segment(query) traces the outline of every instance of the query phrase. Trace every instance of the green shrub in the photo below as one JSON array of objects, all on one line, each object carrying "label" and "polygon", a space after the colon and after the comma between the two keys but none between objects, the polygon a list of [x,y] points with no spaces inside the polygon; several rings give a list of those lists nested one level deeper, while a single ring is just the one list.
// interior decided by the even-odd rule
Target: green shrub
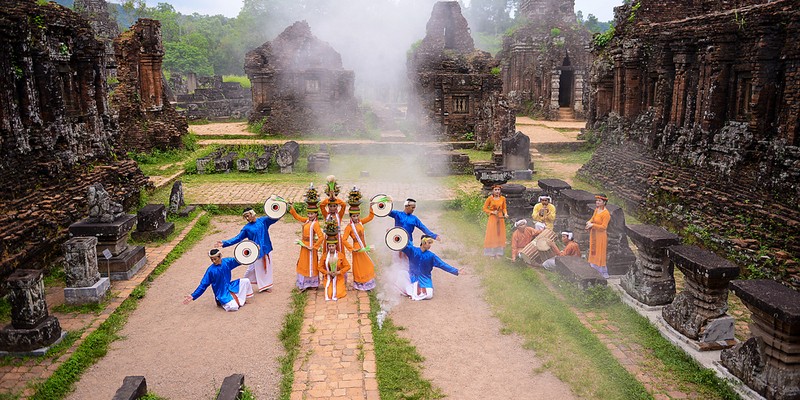
[{"label": "green shrub", "polygon": [[233,75],[223,75],[222,79],[224,83],[225,82],[237,82],[244,88],[251,88],[251,82],[247,76]]}]

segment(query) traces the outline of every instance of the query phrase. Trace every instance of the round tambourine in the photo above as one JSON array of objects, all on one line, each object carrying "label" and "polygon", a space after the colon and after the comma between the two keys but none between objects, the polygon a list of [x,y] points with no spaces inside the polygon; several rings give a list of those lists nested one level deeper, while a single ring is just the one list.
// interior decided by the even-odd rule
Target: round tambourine
[{"label": "round tambourine", "polygon": [[258,245],[254,242],[247,240],[245,240],[236,245],[234,252],[234,256],[237,262],[242,265],[248,265],[254,263],[258,259],[259,251]]},{"label": "round tambourine", "polygon": [[383,194],[378,194],[371,199],[371,207],[374,214],[379,217],[384,217],[388,215],[392,211],[393,207],[393,203],[387,195]]},{"label": "round tambourine", "polygon": [[281,199],[271,197],[265,201],[264,205],[264,209],[265,213],[269,218],[274,219],[279,219],[286,214],[288,207],[287,203]]},{"label": "round tambourine", "polygon": [[395,227],[388,230],[386,235],[385,240],[386,245],[392,250],[399,251],[403,249],[408,245],[409,241],[409,236],[407,232],[401,227]]}]

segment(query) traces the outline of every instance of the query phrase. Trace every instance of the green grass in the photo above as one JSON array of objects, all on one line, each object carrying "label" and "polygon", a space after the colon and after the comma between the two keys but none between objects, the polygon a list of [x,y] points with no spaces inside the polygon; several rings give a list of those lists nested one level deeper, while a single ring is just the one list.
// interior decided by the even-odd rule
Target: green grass
[{"label": "green grass", "polygon": [[307,294],[299,292],[295,289],[292,293],[292,301],[290,309],[286,315],[283,324],[279,337],[284,347],[286,354],[279,359],[282,378],[281,377],[279,399],[286,400],[290,399],[294,377],[294,364],[300,350],[300,334],[302,329],[304,313],[307,300]]},{"label": "green grass", "polygon": [[474,149],[462,149],[456,151],[467,154],[472,162],[479,161],[491,161],[492,155],[492,151],[486,151]]},{"label": "green grass", "polygon": [[222,79],[224,83],[225,82],[238,82],[244,88],[251,88],[251,83],[248,77],[247,76],[235,75],[223,75]]},{"label": "green grass", "polygon": [[71,305],[64,303],[52,307],[52,311],[55,312],[67,314],[71,313],[84,314],[93,314],[97,315],[104,310],[108,303],[108,299],[107,298],[102,301],[98,303],[87,304],[79,305]]},{"label": "green grass", "polygon": [[579,151],[572,151],[568,152],[558,153],[551,154],[550,158],[554,161],[559,163],[570,164],[586,164],[591,158],[595,150],[581,150]]},{"label": "green grass", "polygon": [[138,286],[132,293],[94,332],[90,333],[69,358],[45,381],[35,386],[36,392],[30,399],[52,400],[65,398],[73,389],[75,384],[83,373],[107,353],[110,344],[121,337],[117,334],[125,325],[131,313],[137,308],[139,300],[145,296],[147,289],[152,281],[161,274],[176,260],[195,244],[201,240],[209,227],[210,215],[202,216],[182,242],[176,246],[154,270],[148,278]]},{"label": "green grass", "polygon": [[421,372],[421,364],[425,359],[418,354],[415,347],[406,339],[400,337],[396,332],[404,328],[395,325],[389,317],[384,320],[382,329],[377,328],[377,312],[381,308],[374,293],[370,293],[370,318],[372,322],[372,331],[375,349],[377,371],[376,375],[381,399],[387,400],[400,399],[436,399],[445,397],[438,388],[434,387],[431,382],[423,378]]},{"label": "green grass", "polygon": [[11,319],[11,305],[9,301],[5,295],[0,298],[0,323],[5,324],[9,323]]},{"label": "green grass", "polygon": [[183,169],[185,166],[178,164],[182,162],[193,162],[196,158],[204,156],[213,150],[204,147],[196,146],[197,139],[197,135],[189,134],[184,137],[184,148],[164,151],[156,149],[148,153],[129,153],[128,156],[135,160],[144,174],[150,176],[154,175],[161,176],[168,176]]}]

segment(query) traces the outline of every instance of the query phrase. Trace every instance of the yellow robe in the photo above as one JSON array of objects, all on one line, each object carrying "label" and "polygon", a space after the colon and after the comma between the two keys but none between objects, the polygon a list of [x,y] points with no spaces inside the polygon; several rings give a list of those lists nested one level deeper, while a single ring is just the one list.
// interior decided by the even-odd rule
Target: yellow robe
[{"label": "yellow robe", "polygon": [[[505,219],[503,217],[507,216],[506,198],[502,195],[497,198],[491,195],[486,200],[483,207],[483,211],[489,215],[485,235],[484,248],[500,248],[505,247],[506,241]],[[493,211],[498,211],[497,215],[490,214]]]},{"label": "yellow robe", "polygon": [[556,207],[552,204],[548,204],[546,211],[543,216],[540,216],[539,213],[543,208],[543,203],[537,203],[534,207],[532,214],[532,219],[536,222],[541,222],[545,224],[548,229],[553,230],[554,228],[554,222],[556,218]]},{"label": "yellow robe", "polygon": [[371,208],[368,216],[360,219],[360,223],[356,224],[348,223],[343,233],[344,245],[352,254],[352,271],[354,281],[358,283],[365,283],[375,279],[375,275],[374,264],[369,255],[365,252],[356,252],[362,248],[360,242],[366,244],[365,233],[363,225],[373,220],[374,214]]},{"label": "yellow robe", "polygon": [[595,209],[592,218],[588,221],[593,223],[593,225],[590,229],[590,245],[588,257],[588,262],[596,265],[602,267],[606,266],[607,250],[607,228],[611,218],[609,211],[605,208],[601,211]]},{"label": "yellow robe", "polygon": [[336,268],[336,276],[331,276],[326,273],[332,270],[330,265],[327,265],[328,254],[324,253],[322,259],[322,265],[320,266],[320,270],[323,274],[325,279],[324,287],[326,291],[326,300],[335,300],[346,297],[347,292],[346,285],[346,273],[350,270],[351,266],[347,260],[344,253],[338,253],[338,262]]},{"label": "yellow robe", "polygon": [[[305,246],[312,247],[312,250],[301,247],[296,269],[298,274],[308,277],[313,277],[318,276],[318,265],[319,261],[318,252],[325,241],[325,236],[321,229],[319,221],[309,222],[307,217],[300,216],[293,208],[289,208],[290,214],[297,220],[304,223],[302,230],[302,235],[301,240]],[[314,242],[310,244],[310,238],[312,230],[313,225],[313,236]]]}]

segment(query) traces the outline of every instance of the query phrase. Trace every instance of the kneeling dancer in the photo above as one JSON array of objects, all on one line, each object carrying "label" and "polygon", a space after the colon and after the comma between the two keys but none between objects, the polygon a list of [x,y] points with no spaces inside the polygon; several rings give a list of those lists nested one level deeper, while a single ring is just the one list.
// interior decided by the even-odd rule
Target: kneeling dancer
[{"label": "kneeling dancer", "polygon": [[234,257],[222,258],[222,254],[219,249],[215,248],[210,250],[208,254],[212,263],[207,269],[198,287],[192,294],[185,296],[183,303],[186,304],[199,298],[205,291],[210,284],[212,287],[217,304],[227,311],[236,311],[245,304],[246,299],[253,296],[253,291],[249,278],[242,278],[231,282],[231,271],[240,265]]},{"label": "kneeling dancer", "polygon": [[227,247],[238,243],[245,239],[249,239],[257,244],[259,248],[259,254],[258,258],[254,263],[249,265],[247,270],[244,276],[252,282],[256,283],[259,292],[266,291],[271,291],[273,284],[273,272],[270,254],[273,249],[268,230],[270,226],[279,220],[266,217],[257,218],[255,211],[251,208],[246,208],[242,215],[247,222],[236,237],[226,240],[217,242],[217,247]]},{"label": "kneeling dancer", "polygon": [[410,297],[414,300],[424,300],[433,298],[432,269],[436,267],[457,276],[459,275],[459,270],[446,263],[430,250],[435,238],[423,234],[420,247],[416,247],[409,243],[402,251],[409,258],[409,271],[410,283],[406,288],[406,295]]}]

